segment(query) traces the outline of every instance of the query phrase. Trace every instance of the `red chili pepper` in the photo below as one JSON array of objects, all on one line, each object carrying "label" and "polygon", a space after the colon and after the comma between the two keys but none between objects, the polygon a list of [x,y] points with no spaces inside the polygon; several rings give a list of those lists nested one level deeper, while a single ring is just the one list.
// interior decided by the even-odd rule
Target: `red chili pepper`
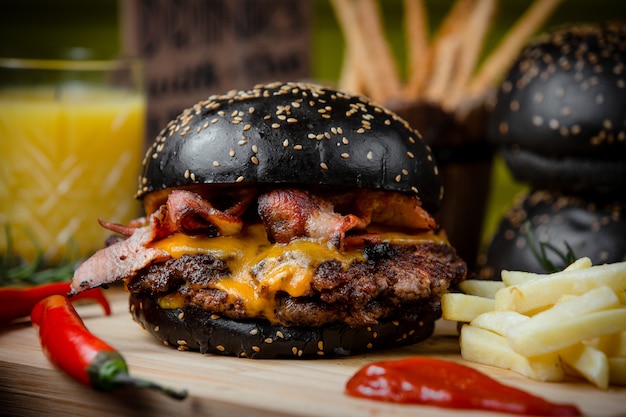
[{"label": "red chili pepper", "polygon": [[559,416],[581,416],[580,412],[575,405],[555,404],[526,392],[503,384],[472,368],[455,362],[422,357],[415,357],[407,359],[392,361],[383,361],[370,364],[360,370],[347,382],[346,390],[349,395],[391,402],[424,404],[448,408],[488,410],[526,415]]},{"label": "red chili pepper", "polygon": [[126,361],[115,349],[102,340],[90,333],[72,305],[66,297],[54,295],[39,302],[32,311],[31,320],[34,326],[39,327],[39,335],[42,348],[50,361],[79,382],[98,390],[107,391],[125,386],[155,389],[177,399],[183,399],[187,396],[187,391],[177,391],[161,386],[149,381],[134,378],[129,375]]},{"label": "red chili pepper", "polygon": [[[71,291],[70,282],[59,282],[55,283],[42,284],[37,286],[19,288],[13,287],[4,287],[0,288],[0,325],[5,324],[20,318],[29,316],[33,308],[38,302],[47,297],[53,295],[66,295]],[[100,288],[95,288],[77,294],[71,298],[72,301],[89,299],[95,301],[102,306],[106,315],[111,315],[111,308],[103,292]]]}]

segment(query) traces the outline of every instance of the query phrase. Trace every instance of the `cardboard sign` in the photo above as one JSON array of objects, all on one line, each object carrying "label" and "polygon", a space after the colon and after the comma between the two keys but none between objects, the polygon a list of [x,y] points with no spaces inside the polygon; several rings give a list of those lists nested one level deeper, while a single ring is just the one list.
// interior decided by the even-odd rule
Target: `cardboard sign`
[{"label": "cardboard sign", "polygon": [[143,58],[146,68],[146,85],[148,100],[147,140],[151,141],[166,124],[188,107],[212,94],[224,93],[231,89],[246,89],[256,84],[277,81],[298,81],[310,76],[310,34],[312,10],[310,1],[280,0],[130,0],[120,2],[123,51],[127,55]]}]

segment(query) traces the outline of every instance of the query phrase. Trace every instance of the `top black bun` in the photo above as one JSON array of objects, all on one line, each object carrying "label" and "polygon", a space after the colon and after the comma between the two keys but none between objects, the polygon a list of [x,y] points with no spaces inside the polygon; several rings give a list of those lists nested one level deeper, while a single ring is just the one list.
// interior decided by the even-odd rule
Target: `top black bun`
[{"label": "top black bun", "polygon": [[185,111],[162,131],[146,155],[138,198],[161,189],[199,183],[214,184],[265,184],[283,183],[373,188],[417,194],[427,211],[434,212],[439,208],[442,196],[441,183],[432,153],[422,140],[420,134],[395,114],[360,97],[349,95],[312,84],[294,83],[275,83],[242,91],[233,91],[225,95],[213,96]]},{"label": "top black bun", "polygon": [[500,89],[488,129],[488,135],[495,142],[502,145],[504,157],[516,179],[533,184],[570,191],[584,191],[588,190],[611,191],[626,189],[626,23],[614,23],[603,25],[580,25],[561,28],[541,37],[525,49],[511,69]]}]

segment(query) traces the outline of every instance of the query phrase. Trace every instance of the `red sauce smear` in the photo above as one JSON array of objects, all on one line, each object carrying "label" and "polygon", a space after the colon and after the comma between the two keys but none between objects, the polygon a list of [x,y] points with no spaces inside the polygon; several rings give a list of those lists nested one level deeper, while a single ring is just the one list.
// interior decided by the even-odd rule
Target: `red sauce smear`
[{"label": "red sauce smear", "polygon": [[525,415],[558,416],[578,416],[583,415],[575,405],[555,404],[521,390],[502,384],[494,379],[472,368],[455,362],[423,357],[413,357],[409,359],[381,361],[370,364],[361,369],[347,382],[346,391],[348,395],[389,402],[431,405],[448,408],[486,410]]}]

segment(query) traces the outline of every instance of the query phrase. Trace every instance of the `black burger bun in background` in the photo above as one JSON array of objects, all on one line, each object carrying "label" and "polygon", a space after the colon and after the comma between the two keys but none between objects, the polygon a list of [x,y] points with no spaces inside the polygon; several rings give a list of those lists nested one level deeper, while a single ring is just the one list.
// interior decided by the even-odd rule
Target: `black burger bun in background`
[{"label": "black burger bun in background", "polygon": [[539,273],[555,272],[563,269],[576,258],[589,257],[593,264],[620,262],[626,260],[626,202],[607,200],[594,195],[589,198],[582,195],[568,195],[560,192],[543,190],[531,190],[518,199],[503,218],[483,260],[479,278],[500,280],[501,270],[518,270]]},{"label": "black burger bun in background", "polygon": [[[360,190],[382,191],[417,198],[424,210],[435,216],[440,206],[443,192],[436,162],[430,149],[422,140],[420,134],[394,113],[367,100],[313,84],[297,83],[275,83],[213,96],[184,111],[164,128],[146,154],[137,197],[143,201],[147,214],[154,213],[175,189],[190,190],[213,202],[223,199],[235,199],[251,190],[255,192],[292,187],[321,195],[352,195]],[[441,317],[440,295],[466,278],[467,266],[443,236],[410,246],[383,243],[365,247],[361,256],[366,259],[340,268],[341,261],[331,259],[315,267],[315,273],[332,282],[336,272],[341,280],[304,298],[278,293],[277,308],[284,312],[315,311],[321,317],[319,325],[304,313],[291,314],[289,326],[256,317],[228,317],[201,303],[165,306],[157,300],[177,285],[175,300],[187,297],[199,284],[184,281],[203,280],[204,271],[217,276],[228,274],[227,260],[205,258],[186,264],[187,255],[161,264],[150,264],[149,273],[129,283],[131,314],[138,323],[166,345],[208,353],[253,358],[300,358],[342,356],[373,349],[394,347],[416,343],[431,336],[435,321]],[[366,326],[322,320],[331,315],[373,316],[378,311],[386,311]],[[257,221],[254,204],[242,217]],[[212,298],[210,302],[230,303],[228,294]],[[382,277],[385,288],[377,289],[374,283]],[[408,289],[420,286],[421,294]],[[333,296],[344,301],[333,302]],[[264,267],[259,263],[251,269]],[[233,309],[241,308],[235,301]]]},{"label": "black burger bun in background", "polygon": [[626,190],[626,24],[621,21],[603,24],[573,24],[561,27],[539,37],[525,48],[508,73],[497,94],[497,100],[488,124],[488,137],[498,146],[514,178],[534,186],[557,189],[566,192],[617,192]]}]

